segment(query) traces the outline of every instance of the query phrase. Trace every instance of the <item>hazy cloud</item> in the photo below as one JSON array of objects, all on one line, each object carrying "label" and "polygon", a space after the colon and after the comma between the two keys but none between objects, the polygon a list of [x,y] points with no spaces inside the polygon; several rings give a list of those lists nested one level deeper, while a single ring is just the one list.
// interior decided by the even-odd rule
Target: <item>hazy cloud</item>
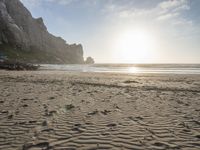
[{"label": "hazy cloud", "polygon": [[163,2],[162,2],[158,4],[159,7],[163,9],[169,11],[167,10],[176,9],[174,10],[188,9],[188,0],[168,0]]},{"label": "hazy cloud", "polygon": [[23,3],[25,3],[29,4],[30,7],[35,7],[39,5],[40,5],[41,1],[42,0],[19,0]]},{"label": "hazy cloud", "polygon": [[67,5],[75,1],[78,1],[76,0],[46,0],[44,1],[57,3],[63,5]]},{"label": "hazy cloud", "polygon": [[62,5],[68,5],[75,2],[83,2],[88,5],[94,5],[100,0],[19,0],[23,2],[23,3],[27,3],[33,7],[37,6],[41,4],[43,3],[41,2],[48,2],[57,4]]},{"label": "hazy cloud", "polygon": [[33,7],[40,5],[42,2],[49,2],[56,3],[62,5],[67,5],[73,2],[78,1],[76,0],[20,0],[24,3],[27,3]]},{"label": "hazy cloud", "polygon": [[167,1],[166,1],[159,3],[157,7],[159,11],[159,15],[160,14],[157,19],[160,20],[165,20],[174,18],[180,16],[181,12],[187,10],[191,9],[190,8],[189,3],[188,5],[188,0],[169,0]]},{"label": "hazy cloud", "polygon": [[128,1],[125,3],[121,5],[119,5],[119,3],[112,1],[108,1],[111,3],[107,3],[104,9],[102,10],[106,13],[111,13],[119,16],[120,17],[134,17],[141,16],[139,17],[146,16],[152,16],[154,19],[155,17],[159,20],[172,19],[170,18],[178,17],[182,11],[189,10],[190,8],[189,3],[188,5],[188,0],[166,0],[159,3],[155,4],[155,6],[151,8],[146,7],[142,8],[137,7],[137,5],[132,1]]}]

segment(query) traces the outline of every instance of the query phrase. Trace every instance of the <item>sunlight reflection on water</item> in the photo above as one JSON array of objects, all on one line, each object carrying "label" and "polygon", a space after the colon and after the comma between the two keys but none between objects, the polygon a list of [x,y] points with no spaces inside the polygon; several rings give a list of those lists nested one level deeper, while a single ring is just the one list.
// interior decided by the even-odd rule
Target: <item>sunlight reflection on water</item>
[{"label": "sunlight reflection on water", "polygon": [[184,66],[178,65],[162,65],[158,66],[154,65],[148,66],[128,66],[104,65],[57,65],[47,64],[43,64],[40,69],[43,70],[61,71],[76,72],[102,72],[107,73],[128,73],[132,74],[143,73],[150,73],[169,74],[200,74],[200,66],[198,65],[190,65]]},{"label": "sunlight reflection on water", "polygon": [[129,67],[127,72],[130,73],[139,73],[139,68],[137,67]]}]

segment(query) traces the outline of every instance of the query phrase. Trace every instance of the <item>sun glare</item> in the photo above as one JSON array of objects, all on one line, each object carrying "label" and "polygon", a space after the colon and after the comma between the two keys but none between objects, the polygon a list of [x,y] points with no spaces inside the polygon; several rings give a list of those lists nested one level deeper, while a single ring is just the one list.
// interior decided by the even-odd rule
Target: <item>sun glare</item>
[{"label": "sun glare", "polygon": [[114,52],[119,56],[116,57],[120,57],[122,60],[123,61],[129,63],[146,63],[152,58],[153,52],[155,49],[155,38],[150,34],[151,33],[143,30],[138,29],[134,30],[131,30],[125,31],[118,35],[117,38],[115,46],[116,46],[115,49],[118,50]]}]

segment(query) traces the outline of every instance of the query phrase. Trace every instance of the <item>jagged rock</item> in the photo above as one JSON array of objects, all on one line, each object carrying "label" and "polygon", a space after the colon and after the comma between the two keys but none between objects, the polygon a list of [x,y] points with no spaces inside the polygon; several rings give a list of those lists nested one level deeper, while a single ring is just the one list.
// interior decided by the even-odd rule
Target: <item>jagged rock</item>
[{"label": "jagged rock", "polygon": [[25,63],[14,61],[5,61],[1,62],[0,60],[0,69],[11,70],[19,70],[17,71],[22,70],[36,70],[40,67],[32,64],[26,63]]},{"label": "jagged rock", "polygon": [[86,61],[84,62],[87,64],[94,64],[95,62],[93,58],[91,57],[87,57]]},{"label": "jagged rock", "polygon": [[36,18],[38,19],[33,18],[31,14],[24,6],[19,0],[0,0],[0,51],[7,55],[9,59],[13,59],[22,60],[27,62],[42,63],[84,63],[83,54],[83,50],[82,45],[78,44],[74,44],[70,45],[66,43],[66,41],[59,37],[56,37],[48,32],[46,26],[45,26],[42,18]]}]

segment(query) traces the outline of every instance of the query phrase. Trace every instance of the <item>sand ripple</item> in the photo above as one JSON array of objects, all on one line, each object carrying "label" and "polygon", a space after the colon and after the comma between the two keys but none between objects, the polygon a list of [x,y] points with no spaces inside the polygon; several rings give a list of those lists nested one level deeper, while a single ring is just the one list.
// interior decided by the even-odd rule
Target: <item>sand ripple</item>
[{"label": "sand ripple", "polygon": [[0,142],[0,149],[14,149],[21,149],[26,150],[37,149],[74,150],[78,149],[89,150],[100,149],[104,150],[108,149],[153,150],[151,149],[159,150],[166,149],[175,150],[179,149],[188,150],[200,150],[200,76],[155,76],[147,76],[141,75],[136,76],[91,74],[70,74],[50,73],[32,72],[34,73],[20,72],[1,72],[0,77]]}]

